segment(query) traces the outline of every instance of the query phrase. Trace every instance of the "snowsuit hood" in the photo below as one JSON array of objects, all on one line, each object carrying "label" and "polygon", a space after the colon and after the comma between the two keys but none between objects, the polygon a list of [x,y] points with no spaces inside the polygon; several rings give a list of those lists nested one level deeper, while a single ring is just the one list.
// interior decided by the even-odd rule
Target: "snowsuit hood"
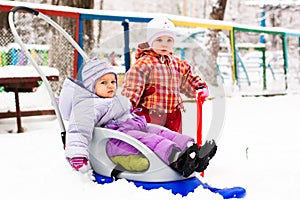
[{"label": "snowsuit hood", "polygon": [[[162,56],[163,55],[158,54],[154,51],[153,50],[148,48],[144,49],[138,48],[135,55],[135,59],[137,60],[143,57],[143,56],[147,56],[147,55],[155,57],[159,59],[160,61]],[[164,56],[164,60],[165,59],[167,63],[171,63],[173,58],[173,53],[168,54],[170,55]]]}]

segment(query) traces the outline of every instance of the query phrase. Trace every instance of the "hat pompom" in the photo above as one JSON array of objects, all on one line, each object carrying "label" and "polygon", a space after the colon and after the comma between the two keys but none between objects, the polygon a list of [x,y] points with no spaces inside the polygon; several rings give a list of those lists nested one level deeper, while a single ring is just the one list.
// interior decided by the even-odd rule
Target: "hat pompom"
[{"label": "hat pompom", "polygon": [[152,46],[153,41],[157,38],[163,36],[169,36],[173,38],[175,37],[175,27],[173,23],[168,19],[165,17],[155,17],[157,18],[153,18],[147,25],[147,41],[150,47],[151,46]]}]

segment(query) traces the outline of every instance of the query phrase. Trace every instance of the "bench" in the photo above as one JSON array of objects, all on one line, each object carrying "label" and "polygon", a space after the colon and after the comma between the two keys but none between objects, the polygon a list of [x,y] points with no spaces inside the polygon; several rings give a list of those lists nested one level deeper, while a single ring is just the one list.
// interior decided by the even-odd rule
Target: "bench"
[{"label": "bench", "polygon": [[[9,112],[0,113],[0,118],[15,117],[17,118],[17,133],[25,132],[21,124],[21,116],[27,116],[49,114],[55,114],[54,110],[38,110],[21,112],[20,107],[19,92],[26,92],[30,93],[35,92],[40,85],[39,82],[43,80],[33,66],[5,66],[0,68],[0,87],[3,87],[5,92],[14,92],[15,97],[15,101],[16,113],[12,112],[8,111]],[[59,81],[59,73],[57,69],[50,67],[42,66],[41,69],[49,81]]]}]

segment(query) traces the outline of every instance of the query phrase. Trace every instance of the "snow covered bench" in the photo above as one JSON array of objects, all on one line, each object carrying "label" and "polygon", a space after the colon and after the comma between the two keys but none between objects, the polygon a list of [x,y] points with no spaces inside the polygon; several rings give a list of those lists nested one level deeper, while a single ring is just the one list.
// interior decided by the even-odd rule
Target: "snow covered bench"
[{"label": "snow covered bench", "polygon": [[[40,76],[36,70],[33,66],[5,66],[0,68],[0,85],[4,90],[6,92],[1,92],[0,94],[3,99],[2,103],[10,103],[11,99],[6,95],[10,92],[14,92],[15,100],[15,104],[16,112],[11,112],[9,108],[7,112],[0,112],[0,118],[17,117],[17,124],[18,128],[17,132],[19,133],[24,131],[21,125],[21,116],[27,116],[49,114],[55,114],[54,108],[41,110],[35,106],[34,110],[27,111],[21,112],[19,98],[19,92],[30,93],[36,92],[38,87],[40,86],[39,82],[42,80]],[[58,81],[59,77],[59,73],[57,69],[50,67],[42,66],[41,69],[49,81]],[[41,100],[33,97],[27,102],[33,101],[37,101]]]}]

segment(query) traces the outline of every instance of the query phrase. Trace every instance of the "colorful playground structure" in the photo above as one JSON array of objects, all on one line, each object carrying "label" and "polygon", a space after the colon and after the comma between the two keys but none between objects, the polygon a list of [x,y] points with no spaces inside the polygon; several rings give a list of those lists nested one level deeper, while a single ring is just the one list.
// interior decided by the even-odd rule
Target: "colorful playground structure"
[{"label": "colorful playground structure", "polygon": [[[24,51],[20,49],[19,45],[15,43],[11,43],[6,47],[1,47],[0,50],[0,67],[5,66],[14,65],[18,65],[22,66],[26,65],[30,65],[30,63],[27,57],[25,56]],[[39,65],[43,66],[47,66],[48,64],[48,56],[49,46],[47,45],[26,45],[32,56],[37,62]]]},{"label": "colorful playground structure", "polygon": [[[248,76],[247,66],[242,65],[241,57],[239,54],[239,48],[243,48],[254,49],[261,52],[263,56],[261,70],[262,68],[262,89],[265,90],[267,89],[266,71],[269,69],[265,62],[265,57],[266,47],[261,44],[254,44],[256,47],[247,46],[241,47],[236,42],[236,32],[248,32],[262,34],[279,35],[282,40],[282,51],[283,63],[282,70],[284,78],[283,88],[288,90],[288,72],[289,68],[288,37],[296,37],[300,41],[300,31],[282,28],[270,27],[265,27],[245,25],[223,21],[202,19],[168,14],[167,17],[172,20],[176,27],[214,29],[228,31],[229,35],[228,39],[229,43],[228,51],[231,56],[230,59],[230,72],[231,70],[230,78],[232,83],[239,86],[245,78],[248,85],[251,85],[251,81]],[[130,26],[131,23],[146,23],[152,19],[155,15],[154,13],[144,13],[111,11],[88,9],[74,8],[41,4],[36,4],[28,3],[27,6],[42,12],[49,16],[57,16],[74,19],[75,32],[74,39],[84,50],[83,41],[84,20],[100,20],[116,22],[120,22],[120,24],[123,28],[123,39],[124,43],[123,50],[123,55],[125,70],[126,72],[130,66],[131,54],[130,56],[131,49]],[[1,54],[0,58],[1,58],[0,66],[18,63],[27,63],[22,57],[22,52],[17,49],[12,48],[2,47],[0,50]],[[9,12],[9,10],[16,6],[24,6],[24,3],[9,1],[1,1],[0,6],[0,10],[3,11]],[[82,57],[76,52],[74,52],[73,69],[74,74],[76,75],[83,61]],[[37,48],[31,53],[42,54],[41,65],[47,64],[47,48]],[[181,48],[179,51],[184,52],[187,48]],[[10,59],[6,55],[11,55],[15,57]],[[113,52],[115,48],[110,51]],[[300,42],[298,48],[299,50]]]}]

